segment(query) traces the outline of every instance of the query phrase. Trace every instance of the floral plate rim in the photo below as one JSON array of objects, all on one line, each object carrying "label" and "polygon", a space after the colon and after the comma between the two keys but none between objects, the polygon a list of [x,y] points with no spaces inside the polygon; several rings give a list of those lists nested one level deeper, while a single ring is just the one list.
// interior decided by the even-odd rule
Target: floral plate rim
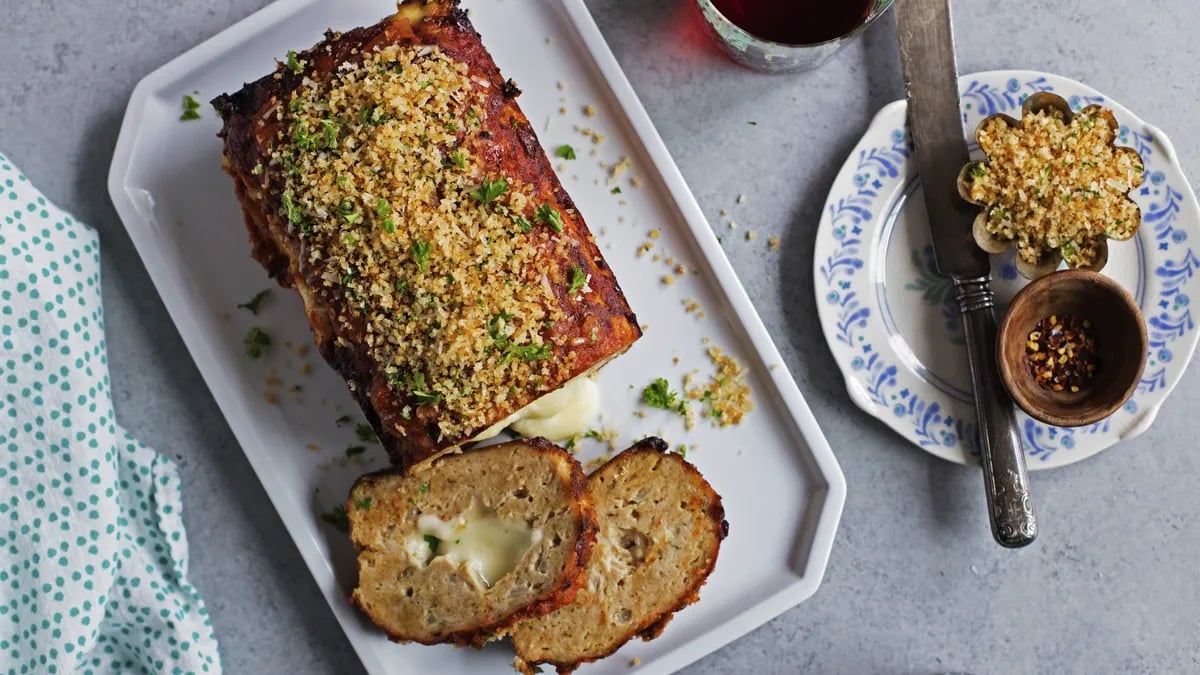
[{"label": "floral plate rim", "polygon": [[[885,248],[900,205],[912,191],[915,174],[905,120],[907,105],[901,100],[885,106],[877,113],[834,180],[820,218],[814,255],[814,283],[820,322],[830,349],[842,373],[852,401],[922,449],[944,459],[968,465],[976,462],[974,411],[968,402],[896,351],[892,338],[901,337],[876,295],[883,266],[879,249]],[[1036,422],[1018,410],[1018,422],[1030,469],[1050,469],[1080,461],[1147,430],[1188,365],[1200,336],[1188,306],[1189,296],[1200,292],[1200,255],[1190,244],[1200,240],[1200,207],[1167,136],[1111,98],[1080,82],[1056,74],[1025,70],[993,70],[964,75],[959,78],[964,134],[970,144],[975,124],[988,114],[1018,110],[1026,97],[1035,91],[1054,91],[1065,97],[1075,109],[1096,102],[1112,109],[1121,125],[1119,143],[1137,148],[1146,162],[1147,178],[1142,192],[1143,224],[1138,236],[1137,296],[1147,321],[1151,342],[1148,367],[1130,403],[1110,418],[1091,426],[1065,430]]]}]

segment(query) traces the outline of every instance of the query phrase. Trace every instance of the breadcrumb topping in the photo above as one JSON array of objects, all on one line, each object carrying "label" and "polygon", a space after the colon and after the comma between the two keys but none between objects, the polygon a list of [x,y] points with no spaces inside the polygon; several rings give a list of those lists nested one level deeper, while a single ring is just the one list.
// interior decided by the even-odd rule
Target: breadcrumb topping
[{"label": "breadcrumb topping", "polygon": [[977,137],[989,161],[973,164],[967,177],[969,197],[974,202],[988,205],[986,230],[1002,242],[1016,240],[1018,255],[1028,263],[1037,264],[1049,250],[1058,249],[1071,267],[1090,267],[1102,257],[1105,237],[1123,240],[1132,236],[1140,221],[1138,206],[1126,197],[1127,192],[1141,183],[1144,166],[1134,150],[1114,147],[1116,133],[1110,124],[1111,113],[1091,105],[1066,122],[1060,114],[1043,111],[1025,115],[1017,127],[1002,118],[993,118],[980,127]]},{"label": "breadcrumb topping", "polygon": [[344,345],[348,336],[364,346],[389,388],[407,403],[399,414],[408,420],[422,407],[435,406],[436,413],[421,417],[435,421],[442,437],[462,437],[490,424],[497,405],[567,371],[569,359],[550,359],[549,327],[565,317],[555,302],[554,285],[569,282],[553,278],[543,257],[570,243],[557,236],[562,218],[550,205],[534,203],[532,186],[516,183],[510,176],[485,174],[484,161],[472,151],[486,113],[484,105],[488,82],[468,77],[468,66],[445,57],[437,47],[392,45],[363,56],[361,64],[345,63],[328,83],[307,80],[276,112],[283,124],[272,150],[271,174],[278,178],[281,214],[303,241],[303,263],[323,271],[322,290],[343,296],[336,318]]}]

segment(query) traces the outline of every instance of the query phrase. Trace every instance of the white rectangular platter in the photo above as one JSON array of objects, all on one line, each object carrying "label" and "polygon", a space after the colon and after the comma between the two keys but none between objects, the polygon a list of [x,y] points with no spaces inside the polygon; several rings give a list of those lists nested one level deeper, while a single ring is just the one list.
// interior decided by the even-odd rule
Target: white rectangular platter
[{"label": "white rectangular platter", "polygon": [[[657,641],[630,643],[612,658],[581,669],[585,673],[627,673],[632,657],[640,658],[639,673],[671,672],[709,653],[811,596],[821,581],[845,498],[845,481],[828,444],[674,163],[581,0],[468,0],[471,18],[503,73],[522,86],[521,105],[548,152],[567,142],[576,148],[577,160],[554,160],[565,186],[590,226],[647,333],[631,350],[600,371],[602,417],[595,426],[620,430],[619,449],[650,433],[689,447],[688,455],[724,498],[730,533],[699,603],[681,612]],[[194,92],[204,101],[266,74],[287,51],[315,45],[327,28],[344,30],[377,22],[395,6],[386,0],[280,0],[158,69],[136,87],[124,119],[109,179],[110,195],[187,347],[319,586],[369,672],[508,673],[512,653],[504,643],[476,650],[392,644],[345,602],[355,580],[352,548],[346,537],[318,517],[341,503],[355,477],[386,463],[380,446],[358,441],[353,423],[334,423],[344,414],[361,421],[343,383],[316,355],[301,305],[292,292],[275,288],[257,316],[236,307],[272,284],[252,258],[231,180],[220,170],[219,120],[206,104],[198,121],[180,122],[181,97]],[[678,390],[684,374],[697,369],[702,382],[713,369],[706,350],[716,344],[745,364],[756,407],[739,426],[719,428],[702,418],[691,431],[671,412],[644,408],[638,401],[640,390],[656,377],[667,377]],[[256,325],[272,336],[272,345],[259,360],[247,357],[242,337]],[[607,444],[585,438],[578,450],[583,461],[610,451]],[[612,182],[606,167],[628,159],[631,169]],[[575,128],[588,127],[605,137],[597,144]],[[653,252],[638,257],[637,248],[653,240]],[[366,452],[347,458],[350,446],[366,446]],[[700,311],[685,311],[685,299],[700,304]],[[675,258],[670,267],[652,253]]]}]

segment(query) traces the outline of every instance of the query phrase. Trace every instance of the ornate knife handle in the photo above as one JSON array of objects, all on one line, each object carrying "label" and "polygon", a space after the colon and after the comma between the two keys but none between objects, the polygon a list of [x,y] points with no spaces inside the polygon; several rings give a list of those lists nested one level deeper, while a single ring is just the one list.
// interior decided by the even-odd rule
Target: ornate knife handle
[{"label": "ornate knife handle", "polygon": [[1012,402],[1001,384],[996,364],[997,325],[993,311],[994,300],[987,276],[970,279],[956,279],[955,284],[962,317],[979,427],[979,445],[992,531],[997,542],[1006,547],[1014,548],[1029,545],[1037,537],[1037,523],[1033,508],[1026,465]]}]

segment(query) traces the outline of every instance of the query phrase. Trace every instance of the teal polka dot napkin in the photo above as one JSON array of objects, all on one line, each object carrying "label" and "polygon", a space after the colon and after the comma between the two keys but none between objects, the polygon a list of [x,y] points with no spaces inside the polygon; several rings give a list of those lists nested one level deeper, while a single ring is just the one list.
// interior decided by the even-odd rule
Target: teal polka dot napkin
[{"label": "teal polka dot napkin", "polygon": [[139,443],[115,424],[109,385],[101,304],[98,235],[52,205],[0,153],[0,561],[0,673],[219,673],[217,644],[202,599],[186,579],[188,553],[181,514],[180,478],[173,463]]}]

